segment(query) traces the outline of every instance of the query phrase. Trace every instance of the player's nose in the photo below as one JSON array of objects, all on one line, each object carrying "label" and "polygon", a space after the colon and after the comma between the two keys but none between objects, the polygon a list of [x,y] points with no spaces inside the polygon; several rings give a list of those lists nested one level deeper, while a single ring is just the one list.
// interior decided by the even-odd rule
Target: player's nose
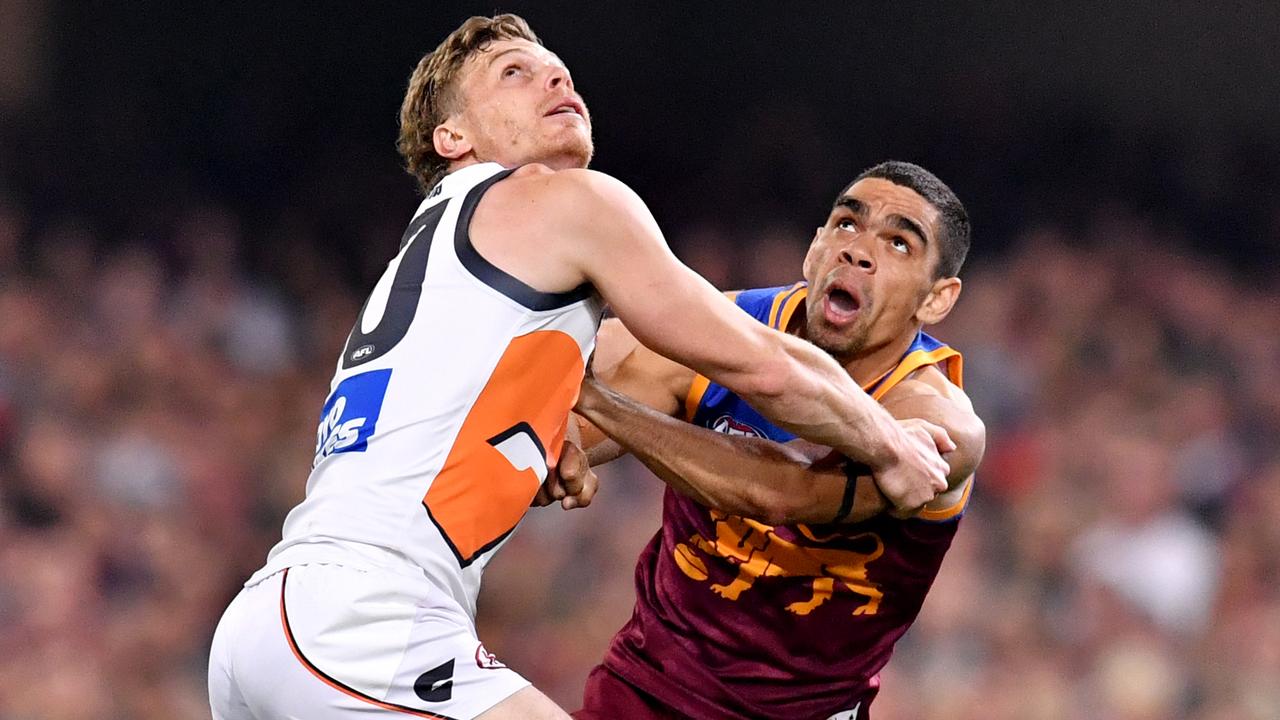
[{"label": "player's nose", "polygon": [[867,272],[875,272],[875,261],[860,233],[859,236],[846,245],[840,252],[838,257],[840,262],[860,269]]},{"label": "player's nose", "polygon": [[546,85],[548,90],[558,90],[563,86],[570,90],[573,90],[573,84],[566,68],[558,65],[552,65],[547,76]]}]

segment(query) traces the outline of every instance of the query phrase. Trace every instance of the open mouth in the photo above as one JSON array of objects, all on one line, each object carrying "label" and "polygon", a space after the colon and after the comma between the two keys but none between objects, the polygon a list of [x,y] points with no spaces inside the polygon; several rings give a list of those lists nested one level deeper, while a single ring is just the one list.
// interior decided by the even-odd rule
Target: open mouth
[{"label": "open mouth", "polygon": [[838,325],[847,324],[855,319],[861,307],[861,301],[856,292],[843,287],[833,286],[826,293],[823,299],[824,313],[828,321]]},{"label": "open mouth", "polygon": [[548,117],[562,115],[566,115],[575,116],[581,118],[585,117],[583,105],[571,99],[568,99],[558,104],[544,115]]}]

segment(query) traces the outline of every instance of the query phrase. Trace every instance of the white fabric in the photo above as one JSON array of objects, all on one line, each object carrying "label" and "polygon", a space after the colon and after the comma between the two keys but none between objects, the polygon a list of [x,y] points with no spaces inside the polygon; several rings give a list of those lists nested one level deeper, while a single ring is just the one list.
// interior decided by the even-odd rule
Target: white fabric
[{"label": "white fabric", "polygon": [[[422,203],[415,217],[442,203],[448,204],[433,237],[419,306],[406,336],[384,356],[349,369],[338,368],[331,384],[331,393],[352,376],[388,369],[392,372],[367,450],[320,455],[309,478],[305,500],[290,512],[285,522],[282,541],[271,550],[266,566],[249,580],[250,585],[294,563],[326,560],[313,545],[317,540],[360,543],[396,550],[423,569],[436,585],[448,591],[473,618],[482,571],[500,543],[463,568],[424,509],[423,498],[447,458],[462,425],[511,340],[541,330],[564,332],[577,343],[584,365],[593,350],[602,306],[597,296],[551,311],[531,311],[474,276],[460,261],[454,248],[459,210],[469,190],[503,170],[498,164],[486,163],[462,168],[446,177],[434,194]],[[428,239],[419,237],[406,245],[391,263],[374,291],[362,322],[371,330],[370,317],[380,317],[390,282],[407,248]],[[330,445],[350,439],[358,428],[337,427],[327,435]]]},{"label": "white fabric", "polygon": [[[214,636],[209,673],[209,686],[214,720],[342,720],[386,716],[470,720],[529,684],[497,661],[481,646],[467,613],[446,594],[423,579],[392,570],[329,564],[296,565],[243,589],[224,615]],[[432,699],[423,700],[415,686]]]}]

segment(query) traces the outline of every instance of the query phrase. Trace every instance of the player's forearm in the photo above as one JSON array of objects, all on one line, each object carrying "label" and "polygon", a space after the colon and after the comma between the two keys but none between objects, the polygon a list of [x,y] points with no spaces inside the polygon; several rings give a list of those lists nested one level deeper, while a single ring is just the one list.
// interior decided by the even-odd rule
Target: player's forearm
[{"label": "player's forearm", "polygon": [[741,493],[735,493],[731,483],[720,480],[744,467],[719,467],[720,473],[710,471],[720,457],[716,450],[719,434],[706,432],[715,437],[699,437],[696,426],[657,413],[593,381],[586,381],[583,385],[575,411],[590,421],[672,487],[703,504],[730,512],[748,511]]},{"label": "player's forearm", "polygon": [[877,470],[890,466],[897,461],[906,444],[902,431],[892,416],[860,388],[830,356],[807,342],[787,336],[778,357],[755,368],[758,381],[748,384],[748,392],[740,393],[750,404],[777,424],[806,439],[835,448],[847,457]]},{"label": "player's forearm", "polygon": [[609,437],[591,421],[576,411],[570,414],[570,421],[577,426],[580,440],[579,445],[586,454],[589,465],[593,467],[610,462],[627,453],[626,449]]},{"label": "player's forearm", "polygon": [[577,410],[673,488],[704,505],[773,524],[803,523],[857,522],[881,513],[889,506],[870,476],[850,479],[838,461],[819,468],[812,459],[790,447],[760,438],[724,435],[658,413],[596,383],[586,383]]}]

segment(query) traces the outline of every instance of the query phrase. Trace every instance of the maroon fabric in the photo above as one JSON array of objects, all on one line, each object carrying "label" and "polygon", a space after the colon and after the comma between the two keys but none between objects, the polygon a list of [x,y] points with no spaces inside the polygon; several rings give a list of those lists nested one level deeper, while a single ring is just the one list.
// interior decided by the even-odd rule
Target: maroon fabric
[{"label": "maroon fabric", "polygon": [[682,716],[675,713],[652,697],[643,693],[602,665],[596,667],[589,675],[584,693],[583,708],[570,714],[577,720],[683,720]]},{"label": "maroon fabric", "polygon": [[603,664],[684,716],[700,720],[735,718],[787,718],[820,720],[858,708],[857,716],[863,719],[879,685],[878,673],[888,661],[894,645],[916,617],[954,535],[959,518],[948,521],[898,520],[884,516],[833,531],[795,526],[772,528],[711,511],[669,489],[665,495],[663,527],[642,553],[636,571],[637,603],[631,620],[616,634]]}]

